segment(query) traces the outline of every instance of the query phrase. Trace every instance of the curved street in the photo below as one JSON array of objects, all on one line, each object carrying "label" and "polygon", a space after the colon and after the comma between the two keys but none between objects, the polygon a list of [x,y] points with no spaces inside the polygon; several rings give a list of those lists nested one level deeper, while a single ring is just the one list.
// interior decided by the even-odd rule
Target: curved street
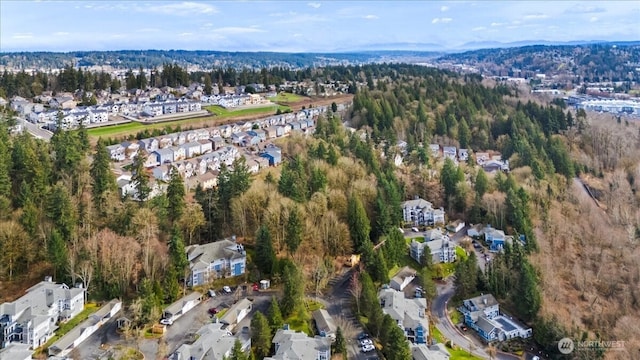
[{"label": "curved street", "polygon": [[[489,355],[485,350],[485,345],[473,337],[463,334],[451,321],[448,315],[447,308],[448,303],[453,296],[455,291],[453,277],[449,277],[444,284],[437,284],[437,294],[431,305],[432,320],[437,328],[445,338],[451,340],[456,345],[467,351],[471,350],[472,354],[484,359],[490,359]],[[503,360],[516,360],[521,358],[515,355],[498,352],[494,359]]]}]

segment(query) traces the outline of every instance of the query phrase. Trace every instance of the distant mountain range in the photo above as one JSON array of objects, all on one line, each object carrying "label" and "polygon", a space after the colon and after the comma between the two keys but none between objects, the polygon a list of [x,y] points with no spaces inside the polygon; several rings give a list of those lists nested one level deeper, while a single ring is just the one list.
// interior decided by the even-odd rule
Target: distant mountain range
[{"label": "distant mountain range", "polygon": [[[459,45],[445,46],[434,43],[414,43],[406,42],[373,44],[354,49],[338,49],[334,52],[316,53],[238,52],[219,51],[153,50],[90,51],[64,52],[26,52],[0,53],[0,64],[11,68],[26,69],[37,68],[42,69],[61,68],[71,64],[84,67],[108,65],[117,68],[150,68],[159,67],[167,63],[174,63],[183,66],[195,66],[205,70],[215,67],[249,68],[282,67],[298,69],[310,67],[337,65],[352,65],[379,62],[401,62],[416,63],[445,61],[472,64],[492,64],[514,68],[550,69],[561,64],[564,69],[584,66],[590,62],[603,63],[599,70],[607,70],[612,66],[638,62],[640,41],[613,42],[601,41],[585,41],[555,42],[539,40],[506,43],[496,42],[472,42]],[[607,50],[615,46],[621,47],[615,54]],[[561,58],[562,63],[558,63],[557,58]]]}]

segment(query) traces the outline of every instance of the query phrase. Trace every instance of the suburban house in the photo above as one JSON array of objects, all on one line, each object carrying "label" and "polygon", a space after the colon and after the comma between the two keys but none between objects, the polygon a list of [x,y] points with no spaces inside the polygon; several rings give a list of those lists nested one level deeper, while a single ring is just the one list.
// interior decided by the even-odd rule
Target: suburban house
[{"label": "suburban house", "polygon": [[512,318],[507,316],[501,315],[499,311],[499,304],[493,295],[489,294],[484,294],[477,297],[469,299],[463,301],[463,305],[457,309],[464,315],[464,321],[466,325],[476,331],[484,341],[489,342],[497,340],[502,341],[518,337],[523,338],[527,338],[532,336],[532,329],[525,326],[519,323]]},{"label": "suburban house", "polygon": [[440,147],[440,145],[438,144],[431,144],[430,143],[429,148],[431,152],[431,155],[436,158],[439,157]]},{"label": "suburban house", "polygon": [[422,263],[425,250],[426,248],[430,252],[432,259],[432,263],[450,263],[455,261],[456,257],[455,248],[455,244],[452,243],[446,235],[439,238],[429,241],[420,242],[413,239],[410,244],[410,256],[419,263]]},{"label": "suburban house", "polygon": [[194,292],[188,295],[187,295],[173,303],[163,310],[163,318],[168,319],[175,320],[199,304],[202,298],[202,293]]},{"label": "suburban house", "polygon": [[459,161],[464,162],[468,161],[469,157],[469,150],[467,149],[459,149],[458,151],[458,155]]},{"label": "suburban house", "polygon": [[432,203],[416,196],[415,199],[403,202],[401,206],[403,210],[403,218],[405,223],[410,223],[415,226],[419,226],[439,224],[443,224],[445,220],[444,217],[444,209],[434,209]]},{"label": "suburban house", "polygon": [[260,154],[260,156],[265,158],[268,159],[270,167],[271,166],[275,166],[279,165],[282,161],[282,156],[280,151],[276,151],[270,149]]},{"label": "suburban house", "polygon": [[150,157],[155,157],[158,164],[163,165],[163,164],[172,163],[174,160],[174,151],[170,148],[162,148],[152,152],[149,156]]},{"label": "suburban house", "polygon": [[400,291],[403,291],[405,287],[415,279],[416,275],[416,271],[406,266],[404,268],[400,269],[396,275],[391,279],[389,286],[393,289]]},{"label": "suburban house", "polygon": [[446,229],[454,233],[456,233],[462,230],[466,225],[464,221],[460,220],[457,220],[450,223],[446,226]]},{"label": "suburban house", "polygon": [[172,354],[167,358],[170,360],[221,360],[229,358],[236,340],[240,340],[243,351],[248,352],[252,343],[249,334],[239,334],[235,336],[228,330],[223,328],[223,323],[209,323],[200,328],[196,333],[196,340],[192,343],[187,343],[183,344]]},{"label": "suburban house", "polygon": [[121,161],[125,160],[125,147],[121,144],[117,144],[115,145],[107,146],[107,150],[110,154],[110,158],[115,161]]},{"label": "suburban house", "polygon": [[506,243],[512,244],[512,237],[505,235],[504,231],[496,229],[491,227],[491,225],[486,225],[488,226],[484,229],[482,231],[484,235],[485,241],[489,246],[489,250],[492,252],[497,252],[502,251]]},{"label": "suburban house", "polygon": [[143,139],[139,141],[140,148],[144,149],[148,152],[152,152],[159,149],[159,142],[157,139],[153,138],[148,138],[150,139]]},{"label": "suburban house", "polygon": [[305,333],[289,330],[287,324],[283,329],[279,329],[274,336],[272,342],[274,344],[275,354],[270,357],[264,358],[264,360],[289,360],[293,359],[304,360],[330,360],[331,354],[331,339],[327,337],[322,337],[318,336],[312,337],[307,336]]},{"label": "suburban house", "polygon": [[120,300],[114,299],[102,307],[96,312],[89,316],[89,318],[74,328],[58,340],[48,348],[49,356],[54,356],[63,357],[69,354],[75,348],[108,321],[114,317],[122,308],[122,303]]},{"label": "suburban house", "polygon": [[200,154],[204,154],[213,151],[213,146],[211,141],[207,139],[203,140],[197,140],[197,141],[200,145]]},{"label": "suburban house", "polygon": [[337,327],[330,314],[324,309],[320,309],[312,312],[312,316],[317,330],[319,335],[323,337],[330,337],[335,342]]},{"label": "suburban house", "polygon": [[227,325],[227,329],[233,330],[235,326],[243,320],[252,310],[252,302],[245,298],[239,301],[231,306],[219,320],[223,324]]},{"label": "suburban house", "polygon": [[457,162],[457,148],[455,147],[446,146],[444,147],[443,148],[443,154],[446,160],[447,157],[455,162]]},{"label": "suburban house", "polygon": [[388,315],[397,322],[398,325],[403,329],[408,340],[415,344],[426,344],[429,330],[429,325],[427,313],[426,299],[422,298],[416,298],[410,299],[406,298],[404,292],[389,288],[382,288],[378,294],[383,313]]},{"label": "suburban house", "polygon": [[46,277],[45,280],[28,289],[26,294],[13,302],[4,303],[0,305],[0,349],[13,342],[25,344],[34,349],[43,345],[53,336],[59,322],[68,321],[80,313],[84,309],[85,290],[81,288],[71,288],[64,284],[55,284],[50,277]]},{"label": "suburban house", "polygon": [[425,344],[414,344],[411,346],[412,360],[449,360],[451,356],[445,345],[441,343],[438,343],[429,347]]},{"label": "suburban house", "polygon": [[188,246],[186,249],[191,275],[188,280],[189,285],[194,286],[205,284],[214,279],[230,276],[238,276],[244,274],[246,269],[246,253],[243,246],[236,243],[235,239],[230,240],[227,239],[205,244]]},{"label": "suburban house", "polygon": [[33,350],[30,350],[30,346],[26,344],[16,343],[10,343],[4,348],[0,348],[0,359],[17,360],[32,360]]},{"label": "suburban house", "polygon": [[191,158],[201,154],[201,145],[200,143],[196,141],[191,141],[193,142],[186,143],[182,145],[180,145],[180,148],[184,149],[186,159],[187,158]]}]

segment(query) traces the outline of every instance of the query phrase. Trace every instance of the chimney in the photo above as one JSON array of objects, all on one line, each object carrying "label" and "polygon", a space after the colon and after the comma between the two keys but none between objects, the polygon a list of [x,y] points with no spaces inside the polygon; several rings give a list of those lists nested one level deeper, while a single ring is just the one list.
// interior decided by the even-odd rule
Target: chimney
[{"label": "chimney", "polygon": [[52,276],[45,276],[44,278],[44,282],[49,282],[49,283],[53,282],[52,280]]},{"label": "chimney", "polygon": [[485,298],[483,298],[483,302],[486,306],[487,304],[487,299]]}]

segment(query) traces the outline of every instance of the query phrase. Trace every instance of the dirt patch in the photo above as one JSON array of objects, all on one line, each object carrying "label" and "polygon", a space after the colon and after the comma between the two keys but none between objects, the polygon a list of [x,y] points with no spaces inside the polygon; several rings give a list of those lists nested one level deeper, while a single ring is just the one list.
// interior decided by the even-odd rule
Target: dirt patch
[{"label": "dirt patch", "polygon": [[11,281],[0,281],[0,299],[0,303],[13,301],[25,294],[26,290],[43,280],[45,276],[52,275],[53,271],[50,265],[46,263],[40,263],[31,265],[28,274],[23,275],[16,277]]}]

